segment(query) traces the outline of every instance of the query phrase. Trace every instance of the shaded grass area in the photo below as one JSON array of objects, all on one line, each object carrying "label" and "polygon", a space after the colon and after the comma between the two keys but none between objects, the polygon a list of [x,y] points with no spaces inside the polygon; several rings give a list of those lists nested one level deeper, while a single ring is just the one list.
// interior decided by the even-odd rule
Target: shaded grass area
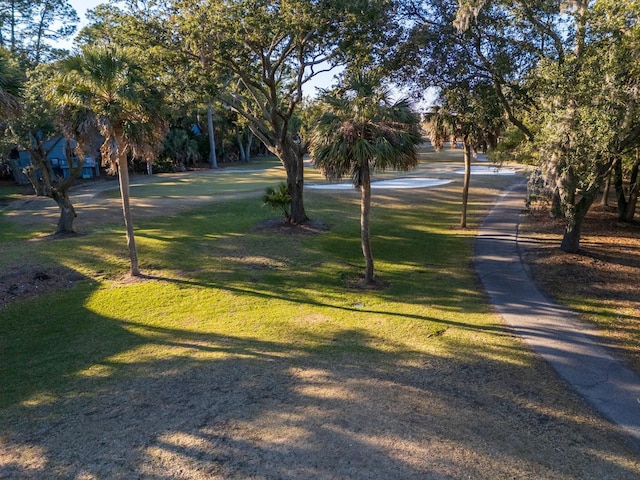
[{"label": "shaded grass area", "polygon": [[31,193],[33,190],[31,186],[21,186],[17,185],[10,181],[6,180],[0,180],[0,208],[12,201],[19,198],[23,195],[27,193]]},{"label": "shaded grass area", "polygon": [[[39,263],[69,267],[87,277],[75,287],[11,305],[0,311],[0,400],[0,452],[13,451],[0,462],[0,477],[37,478],[45,473],[66,479],[90,474],[98,478],[164,477],[209,478],[522,478],[634,478],[640,471],[633,446],[564,387],[553,372],[507,333],[489,308],[470,264],[475,231],[457,229],[459,184],[444,189],[374,193],[372,235],[377,274],[391,285],[385,290],[373,291],[348,288],[363,269],[359,240],[358,192],[306,192],[309,216],[329,222],[331,230],[313,236],[256,227],[274,215],[253,198],[217,202],[179,215],[154,218],[136,225],[141,265],[148,278],[134,282],[120,277],[127,265],[122,227],[107,225],[87,236],[53,241],[23,241],[37,233],[14,227],[1,240],[13,259],[34,258]],[[469,224],[477,224],[504,179],[477,179],[470,207]]]},{"label": "shaded grass area", "polygon": [[614,210],[595,206],[591,210],[585,220],[580,254],[567,254],[558,248],[562,236],[563,226],[560,221],[552,219],[546,210],[537,211],[527,216],[523,228],[523,235],[532,240],[527,252],[527,260],[537,281],[550,296],[580,313],[583,318],[593,323],[599,328],[603,342],[628,363],[636,371],[640,370],[640,290],[637,279],[640,274],[640,224],[618,222]]}]

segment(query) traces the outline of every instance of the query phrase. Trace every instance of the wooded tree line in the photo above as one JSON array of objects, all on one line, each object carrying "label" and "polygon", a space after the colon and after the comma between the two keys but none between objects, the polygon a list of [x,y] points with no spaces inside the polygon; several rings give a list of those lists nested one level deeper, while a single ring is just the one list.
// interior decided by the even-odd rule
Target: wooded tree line
[{"label": "wooded tree line", "polygon": [[[74,140],[78,156],[98,149],[116,172],[132,158],[155,158],[164,145],[186,161],[200,155],[189,129],[198,119],[209,133],[209,163],[216,166],[215,123],[224,123],[238,146],[239,155],[246,159],[253,137],[279,158],[286,169],[291,223],[305,223],[303,155],[309,151],[313,120],[324,108],[307,99],[306,89],[320,74],[339,67],[337,83],[365,71],[384,82],[408,87],[417,98],[429,89],[436,92],[436,106],[427,114],[429,136],[437,148],[450,135],[463,142],[467,158],[472,148],[487,148],[497,156],[516,157],[536,165],[555,210],[567,225],[561,248],[572,253],[578,250],[583,219],[609,181],[615,190],[620,220],[633,221],[638,197],[640,118],[637,107],[640,93],[640,0],[351,0],[239,0],[211,1],[181,0],[135,0],[99,6],[89,14],[89,25],[77,34],[74,52],[61,53],[48,42],[71,32],[77,17],[65,0],[0,1],[0,61],[3,149],[21,147],[46,160],[41,141],[58,131]],[[66,197],[66,184],[53,182],[48,194]],[[73,211],[67,205],[67,221],[59,223],[59,231],[72,228]]]},{"label": "wooded tree line", "polygon": [[436,86],[439,90],[438,109],[431,114],[431,126],[436,139],[449,131],[457,132],[468,143],[493,145],[499,153],[518,157],[537,166],[548,196],[552,199],[555,214],[563,218],[566,227],[561,249],[570,252],[578,252],[583,218],[610,179],[615,185],[620,221],[633,221],[638,199],[638,184],[640,120],[638,109],[640,78],[637,59],[640,52],[640,2],[633,0],[622,2],[610,0],[559,0],[543,1],[521,0],[429,0],[402,2],[406,28],[404,39],[398,46],[396,60],[405,80],[417,87]]}]

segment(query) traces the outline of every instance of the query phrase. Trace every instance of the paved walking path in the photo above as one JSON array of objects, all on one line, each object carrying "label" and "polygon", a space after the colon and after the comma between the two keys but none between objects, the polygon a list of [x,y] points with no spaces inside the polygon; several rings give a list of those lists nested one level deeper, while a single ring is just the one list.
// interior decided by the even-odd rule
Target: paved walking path
[{"label": "paved walking path", "polygon": [[503,192],[493,209],[484,221],[477,238],[475,250],[476,269],[497,311],[513,331],[520,336],[539,354],[570,384],[598,410],[629,433],[640,443],[640,377],[608,353],[599,343],[595,329],[579,320],[574,313],[551,302],[533,285],[525,267],[521,262],[518,245],[518,228],[526,194],[526,185],[520,183]]}]

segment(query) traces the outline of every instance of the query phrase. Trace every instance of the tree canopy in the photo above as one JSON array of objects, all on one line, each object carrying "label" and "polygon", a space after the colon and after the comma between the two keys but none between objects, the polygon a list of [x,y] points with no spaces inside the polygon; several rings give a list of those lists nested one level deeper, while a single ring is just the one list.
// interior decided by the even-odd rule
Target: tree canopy
[{"label": "tree canopy", "polygon": [[[406,21],[406,41],[397,49],[396,60],[403,75],[418,87],[435,86],[444,91],[455,91],[465,84],[471,93],[475,84],[488,83],[493,87],[495,101],[511,124],[520,131],[529,151],[534,149],[566,227],[562,249],[573,252],[579,251],[582,220],[618,159],[637,146],[640,136],[640,117],[637,110],[639,77],[636,62],[626,60],[637,56],[640,9],[637,0],[623,3],[606,0],[565,2],[561,1],[451,0],[407,1],[402,3]],[[632,189],[628,198],[621,199],[635,208]]]},{"label": "tree canopy", "polygon": [[310,1],[292,0],[278,2],[237,0],[220,2],[204,2],[189,0],[174,1],[164,24],[165,30],[159,36],[172,51],[182,52],[184,60],[196,68],[190,77],[192,86],[219,100],[245,118],[251,131],[275,155],[282,161],[287,173],[287,183],[291,199],[291,223],[303,223],[307,218],[303,201],[304,172],[302,159],[307,147],[295,127],[294,116],[303,99],[303,87],[320,73],[341,64],[358,63],[380,42],[379,32],[385,31],[392,4],[389,0],[343,2],[335,0]]},{"label": "tree canopy", "polygon": [[65,51],[56,46],[56,42],[69,38],[75,32],[79,19],[75,10],[67,0],[2,0],[0,4],[0,47],[7,49],[14,54],[22,57],[32,63],[37,64],[63,55]]}]

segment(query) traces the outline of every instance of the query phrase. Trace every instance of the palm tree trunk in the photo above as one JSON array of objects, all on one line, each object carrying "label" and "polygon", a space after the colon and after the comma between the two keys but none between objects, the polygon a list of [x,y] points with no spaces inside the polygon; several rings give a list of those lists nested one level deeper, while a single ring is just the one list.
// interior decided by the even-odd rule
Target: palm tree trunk
[{"label": "palm tree trunk", "polygon": [[462,206],[462,212],[461,217],[460,228],[466,229],[467,225],[467,211],[469,191],[471,170],[471,146],[466,140],[464,146],[464,179],[463,183]]},{"label": "palm tree trunk", "polygon": [[[137,251],[135,242],[133,222],[130,206],[130,185],[126,150],[123,152],[118,151],[118,173],[123,213],[126,230],[127,246],[128,246],[130,261],[130,274],[133,276],[141,276],[139,268]],[[123,145],[120,140],[119,145]]]},{"label": "palm tree trunk", "polygon": [[365,260],[365,271],[364,284],[372,284],[375,278],[374,269],[374,264],[370,242],[370,218],[371,196],[371,187],[369,167],[367,163],[362,169],[360,181],[361,199],[361,244],[362,250]]}]

